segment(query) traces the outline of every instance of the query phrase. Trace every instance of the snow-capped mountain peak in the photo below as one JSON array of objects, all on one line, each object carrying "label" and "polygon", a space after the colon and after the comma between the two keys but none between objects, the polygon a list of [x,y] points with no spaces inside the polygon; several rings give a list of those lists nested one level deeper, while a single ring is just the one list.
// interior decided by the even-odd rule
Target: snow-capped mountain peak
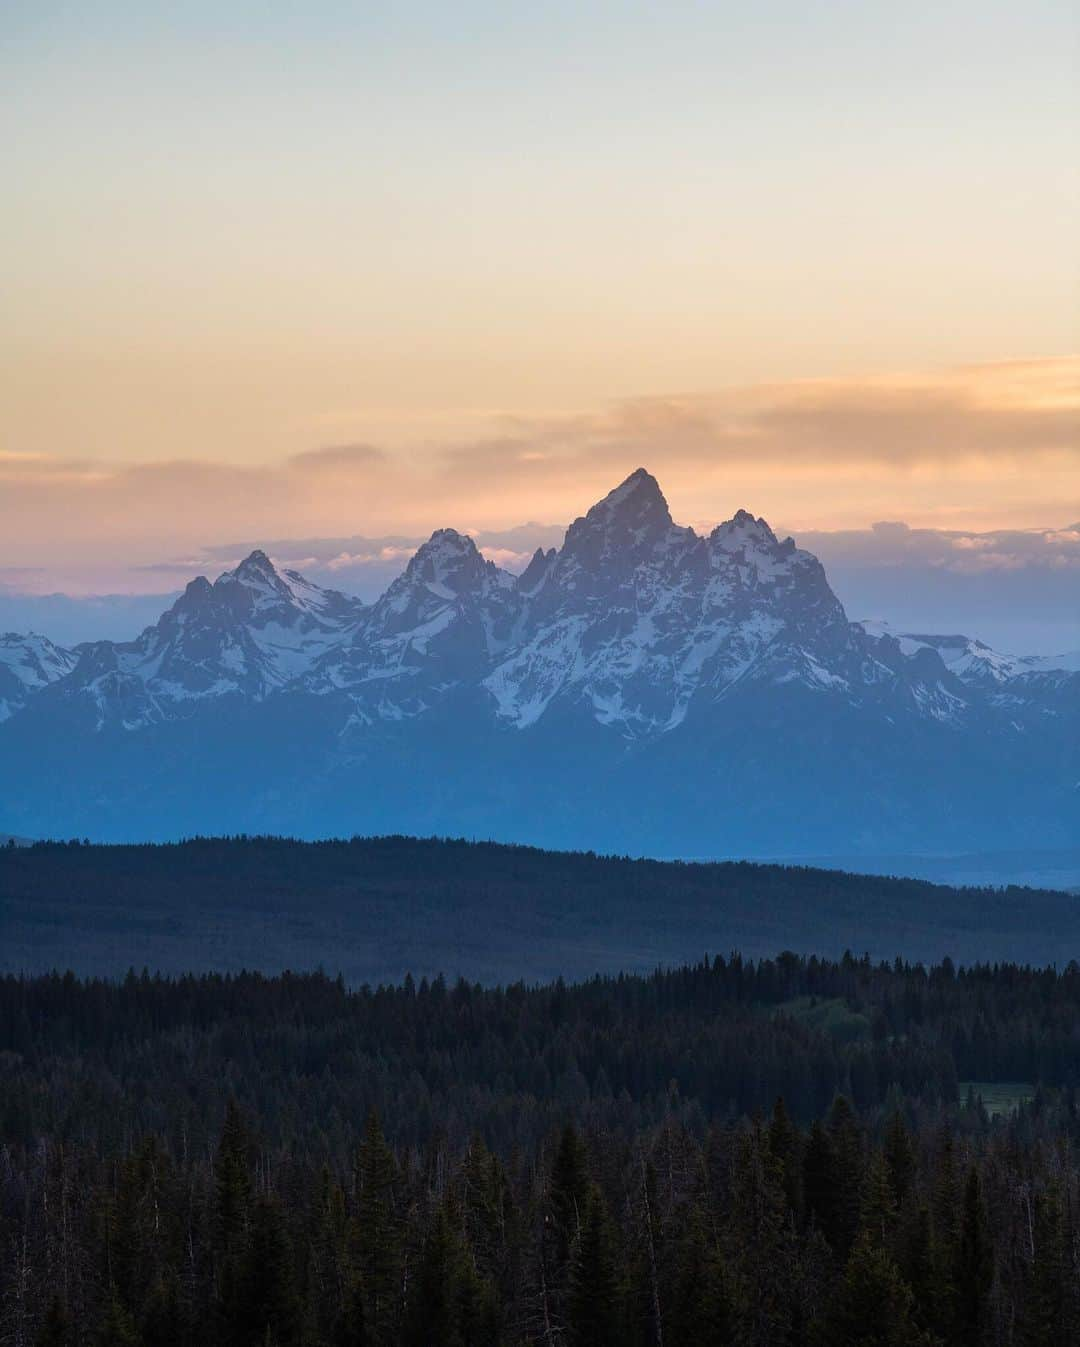
[{"label": "snow-capped mountain peak", "polygon": [[214,583],[213,592],[239,612],[254,616],[283,605],[306,611],[312,606],[307,598],[299,598],[292,585],[276,569],[265,552],[256,549],[234,569],[222,573]]},{"label": "snow-capped mountain peak", "polygon": [[410,560],[404,574],[396,584],[404,591],[419,583],[426,587],[436,597],[448,600],[476,589],[504,574],[482,556],[471,537],[452,528],[443,528],[435,531],[429,540],[421,546]]},{"label": "snow-capped mountain peak", "polygon": [[743,547],[776,547],[778,542],[776,535],[766,521],[762,518],[756,518],[749,512],[740,508],[732,518],[718,525],[709,536],[713,547],[733,552]]},{"label": "snow-capped mountain peak", "polygon": [[447,527],[432,534],[381,598],[368,608],[254,552],[212,583],[202,576],[135,642],[101,642],[54,654],[31,638],[0,637],[0,781],[25,833],[75,830],[74,818],[107,818],[121,831],[137,816],[154,827],[155,804],[187,791],[186,826],[340,828],[495,830],[640,847],[682,845],[695,855],[730,849],[793,847],[795,837],[861,838],[880,846],[918,826],[952,848],[960,838],[1043,835],[1055,846],[1076,837],[1080,802],[1080,660],[1006,657],[970,637],[917,635],[849,621],[818,559],[744,509],[703,537],[674,523],[655,478],[640,468],[571,525],[560,550],[538,551],[516,579],[484,558],[468,535]]},{"label": "snow-capped mountain peak", "polygon": [[894,641],[902,657],[914,662],[932,651],[959,682],[967,687],[988,693],[998,705],[1011,706],[1021,702],[1030,705],[1044,705],[1047,697],[1054,698],[1063,685],[1074,682],[1080,670],[1080,654],[1059,656],[1018,656],[999,652],[980,640],[960,634],[927,634],[895,631],[885,620],[862,620],[857,624],[874,641]]},{"label": "snow-capped mountain peak", "polygon": [[674,527],[667,503],[655,478],[640,467],[569,527],[561,553],[562,557],[577,557],[583,561],[606,559],[617,553],[632,553],[655,544]]},{"label": "snow-capped mountain peak", "polygon": [[73,652],[56,645],[46,637],[35,633],[21,634],[9,632],[0,634],[0,721],[7,719],[21,709],[28,698],[68,674],[77,662]]},{"label": "snow-capped mountain peak", "polygon": [[281,575],[264,552],[256,550],[233,570],[224,572],[212,585],[204,575],[194,578],[160,620],[131,642],[94,642],[79,648],[77,661],[69,676],[57,683],[56,696],[89,708],[99,729],[113,724],[129,730],[194,712],[200,704],[229,696],[258,701],[289,684],[310,669],[330,645],[344,640],[364,615],[364,605],[337,592],[321,589],[294,572]]},{"label": "snow-capped mountain peak", "polygon": [[1055,691],[1076,676],[1067,662],[1010,658],[966,637],[897,634],[880,625],[850,623],[817,558],[776,535],[766,520],[742,508],[705,537],[675,523],[655,477],[639,467],[570,525],[561,549],[538,550],[518,578],[485,559],[470,536],[451,527],[435,530],[383,595],[369,607],[277,566],[258,548],[212,583],[197,577],[160,621],[131,643],[103,642],[79,649],[76,669],[55,679],[57,696],[88,696],[100,722],[131,727],[190,714],[206,702],[230,695],[257,702],[285,689],[304,695],[340,695],[353,734],[379,723],[408,721],[465,696],[501,729],[532,727],[557,707],[560,719],[577,716],[635,740],[657,738],[747,692],[778,689],[960,724],[974,704],[1015,705],[1018,688]]}]

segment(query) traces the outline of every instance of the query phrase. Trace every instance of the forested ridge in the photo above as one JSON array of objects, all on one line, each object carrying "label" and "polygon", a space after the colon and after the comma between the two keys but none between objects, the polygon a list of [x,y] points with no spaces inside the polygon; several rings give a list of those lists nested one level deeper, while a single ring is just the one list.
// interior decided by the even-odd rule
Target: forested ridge
[{"label": "forested ridge", "polygon": [[59,843],[0,849],[0,972],[43,972],[71,967],[79,974],[118,977],[132,965],[169,972],[309,969],[324,966],[354,985],[444,973],[489,983],[650,970],[737,948],[747,957],[772,957],[783,949],[838,958],[848,948],[880,958],[1063,963],[1080,954],[1080,905],[1073,894],[1022,888],[958,888],[918,881],[788,865],[659,861],[435,838],[376,837],[304,842],[275,837],[195,838],[180,844],[107,846]]},{"label": "forested ridge", "polygon": [[[1071,1344],[1080,1339],[1080,1114],[1080,969],[808,959],[792,955],[757,962],[732,955],[647,975],[495,988],[437,978],[353,989],[326,974],[157,977],[133,972],[119,983],[55,975],[0,978],[0,1330],[4,1343],[224,1347],[430,1347],[525,1343],[677,1347],[681,1344]],[[979,1095],[1011,1089],[1015,1106],[992,1118]]]}]

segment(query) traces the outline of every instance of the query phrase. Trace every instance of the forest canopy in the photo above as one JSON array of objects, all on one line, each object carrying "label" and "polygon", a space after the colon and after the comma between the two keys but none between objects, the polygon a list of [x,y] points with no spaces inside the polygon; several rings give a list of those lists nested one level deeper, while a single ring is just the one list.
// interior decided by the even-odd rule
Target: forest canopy
[{"label": "forest canopy", "polygon": [[438,978],[353,989],[326,974],[157,977],[133,972],[118,983],[59,975],[0,978],[0,1286],[5,1342],[213,1347],[516,1344],[794,1344],[1073,1343],[1080,1328],[1078,1118],[1080,969],[828,960],[786,954],[768,961],[719,956],[655,974],[496,988]]}]

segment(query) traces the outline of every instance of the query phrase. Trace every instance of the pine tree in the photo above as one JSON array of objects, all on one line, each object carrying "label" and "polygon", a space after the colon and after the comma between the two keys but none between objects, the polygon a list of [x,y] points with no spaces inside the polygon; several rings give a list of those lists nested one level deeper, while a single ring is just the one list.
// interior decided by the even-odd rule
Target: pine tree
[{"label": "pine tree", "polygon": [[579,1233],[583,1219],[584,1206],[590,1190],[587,1154],[583,1141],[572,1124],[567,1124],[562,1134],[552,1168],[550,1186],[550,1203],[556,1243],[555,1254],[557,1266],[563,1266],[568,1262],[571,1249]]},{"label": "pine tree", "polygon": [[829,1347],[918,1347],[927,1340],[915,1323],[913,1312],[913,1296],[892,1259],[883,1248],[875,1246],[866,1234],[859,1237],[852,1251],[838,1289],[826,1337]]},{"label": "pine tree", "polygon": [[328,1167],[324,1164],[320,1173],[314,1215],[315,1228],[311,1235],[306,1283],[309,1298],[315,1301],[316,1334],[327,1337],[342,1314],[350,1278],[348,1255],[348,1222],[344,1194],[340,1186],[333,1181]]},{"label": "pine tree", "polygon": [[890,1250],[895,1229],[896,1209],[894,1190],[887,1162],[880,1153],[875,1153],[867,1166],[864,1177],[861,1196],[860,1233],[864,1234],[874,1247]]},{"label": "pine tree", "polygon": [[671,1290],[669,1296],[670,1307],[664,1321],[664,1347],[692,1347],[697,1343],[724,1344],[730,1340],[732,1329],[732,1309],[729,1289],[720,1252],[709,1236],[701,1207],[695,1203],[684,1220],[685,1232],[676,1247]]},{"label": "pine tree", "polygon": [[779,1166],[772,1155],[759,1124],[737,1138],[734,1155],[729,1233],[736,1340],[747,1347],[780,1347],[790,1341],[793,1319],[792,1291],[795,1267],[795,1236],[780,1180]]},{"label": "pine tree", "polygon": [[463,1223],[467,1241],[478,1266],[485,1276],[495,1276],[503,1261],[503,1181],[501,1167],[479,1136],[474,1136],[470,1142],[462,1172],[462,1201]]},{"label": "pine tree", "polygon": [[230,1097],[216,1156],[213,1229],[216,1270],[216,1316],[221,1338],[228,1343],[238,1321],[241,1274],[249,1233],[252,1186],[249,1166],[251,1147],[251,1139],[236,1101]]},{"label": "pine tree", "polygon": [[397,1166],[386,1142],[377,1116],[373,1111],[369,1116],[359,1151],[357,1166],[357,1213],[354,1232],[356,1270],[363,1293],[363,1320],[367,1342],[373,1347],[390,1347],[396,1334],[401,1302],[401,1236],[395,1204],[395,1191],[398,1181]]},{"label": "pine tree", "polygon": [[929,1210],[925,1203],[914,1208],[910,1202],[904,1213],[898,1241],[899,1249],[898,1256],[901,1273],[915,1295],[914,1314],[916,1321],[922,1328],[943,1335],[948,1329],[950,1320],[949,1299]]},{"label": "pine tree", "polygon": [[458,1322],[458,1292],[463,1253],[450,1225],[445,1208],[440,1205],[424,1242],[418,1268],[410,1284],[405,1340],[407,1347],[463,1347]]},{"label": "pine tree", "polygon": [[466,1347],[498,1347],[500,1339],[500,1320],[497,1294],[494,1284],[480,1273],[471,1257],[466,1253],[459,1274],[456,1296],[459,1334]]},{"label": "pine tree", "polygon": [[835,1100],[830,1113],[827,1126],[833,1153],[833,1215],[832,1230],[825,1233],[840,1259],[846,1258],[856,1236],[859,1224],[864,1161],[862,1140],[857,1121],[851,1106],[845,1097],[840,1095]]},{"label": "pine tree", "polygon": [[230,1098],[218,1147],[215,1166],[216,1195],[215,1214],[215,1232],[218,1250],[225,1259],[238,1252],[247,1228],[251,1196],[250,1158],[251,1139],[235,1099]]},{"label": "pine tree", "polygon": [[238,1296],[238,1309],[233,1329],[236,1346],[262,1347],[267,1341],[275,1347],[291,1347],[299,1342],[302,1318],[300,1300],[296,1289],[292,1250],[279,1204],[272,1198],[261,1198],[255,1204],[252,1212],[250,1241],[242,1272]]},{"label": "pine tree", "polygon": [[1026,1347],[1036,1347],[1041,1344],[1074,1343],[1077,1339],[1077,1325],[1069,1325],[1070,1307],[1067,1289],[1072,1271],[1068,1264],[1064,1235],[1064,1215],[1059,1195],[1053,1190],[1040,1195],[1036,1204],[1031,1239],[1031,1258],[1030,1281],[1019,1337]]},{"label": "pine tree", "polygon": [[777,1097],[768,1129],[768,1139],[770,1150],[780,1166],[781,1182],[789,1206],[798,1224],[801,1224],[803,1203],[802,1190],[802,1155],[801,1138],[788,1113],[783,1097]]},{"label": "pine tree", "polygon": [[815,1120],[812,1124],[803,1154],[802,1169],[802,1185],[806,1222],[817,1227],[835,1253],[836,1249],[834,1241],[837,1237],[836,1192],[834,1184],[836,1157],[831,1139],[820,1122]]},{"label": "pine tree", "polygon": [[568,1336],[571,1347],[616,1347],[620,1342],[619,1319],[619,1289],[612,1232],[604,1200],[598,1188],[592,1185],[587,1194],[581,1218],[580,1230],[572,1251],[567,1309]]},{"label": "pine tree", "polygon": [[979,1343],[986,1312],[986,1299],[992,1278],[991,1250],[977,1169],[971,1165],[965,1185],[960,1227],[954,1263],[953,1278],[955,1304],[952,1341],[973,1347]]},{"label": "pine tree", "polygon": [[894,1202],[897,1210],[903,1207],[914,1181],[916,1166],[915,1154],[910,1135],[899,1109],[895,1109],[890,1116],[885,1130],[883,1152],[893,1192]]}]

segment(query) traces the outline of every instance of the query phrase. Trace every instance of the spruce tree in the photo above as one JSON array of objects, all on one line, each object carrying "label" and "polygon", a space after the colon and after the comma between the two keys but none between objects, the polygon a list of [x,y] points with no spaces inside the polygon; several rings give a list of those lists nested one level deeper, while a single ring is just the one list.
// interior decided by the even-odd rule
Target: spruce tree
[{"label": "spruce tree", "polygon": [[894,1190],[886,1160],[880,1153],[875,1153],[866,1167],[862,1188],[860,1218],[860,1232],[866,1236],[874,1247],[891,1250],[897,1216]]},{"label": "spruce tree", "polygon": [[418,1267],[410,1282],[405,1338],[406,1347],[463,1347],[458,1322],[458,1292],[463,1253],[451,1227],[444,1206],[439,1206],[424,1241]]},{"label": "spruce tree", "polygon": [[902,1208],[913,1185],[916,1168],[916,1160],[910,1134],[898,1107],[892,1112],[886,1125],[883,1147],[883,1153],[888,1170],[896,1209]]},{"label": "spruce tree", "polygon": [[928,1340],[915,1323],[913,1296],[892,1259],[884,1249],[874,1244],[867,1234],[862,1234],[854,1246],[838,1288],[825,1339],[829,1347],[920,1347]]},{"label": "spruce tree", "polygon": [[820,1122],[816,1120],[812,1123],[802,1160],[802,1187],[806,1222],[820,1230],[832,1250],[836,1253],[837,1202],[834,1182],[836,1163],[835,1151],[830,1137]]},{"label": "spruce tree", "polygon": [[781,1182],[789,1206],[797,1223],[801,1224],[803,1203],[802,1192],[802,1155],[801,1138],[788,1113],[783,1097],[778,1097],[775,1102],[767,1133],[770,1150],[780,1166]]},{"label": "spruce tree", "polygon": [[581,1217],[580,1230],[572,1250],[567,1308],[568,1338],[571,1347],[616,1347],[620,1342],[619,1305],[619,1288],[612,1231],[603,1197],[598,1188],[592,1185],[587,1194]]},{"label": "spruce tree", "polygon": [[732,1329],[732,1308],[729,1288],[720,1251],[709,1235],[700,1204],[694,1203],[684,1220],[684,1234],[676,1245],[671,1289],[668,1296],[669,1308],[664,1320],[664,1347],[689,1347],[697,1343],[724,1344],[730,1340]]},{"label": "spruce tree", "polygon": [[218,1251],[226,1259],[239,1251],[247,1228],[252,1189],[250,1171],[251,1139],[236,1100],[229,1098],[215,1162],[216,1200],[215,1207],[215,1234]]},{"label": "spruce tree", "polygon": [[572,1124],[567,1124],[563,1131],[552,1167],[550,1186],[551,1219],[556,1241],[555,1253],[557,1265],[562,1266],[568,1262],[571,1249],[581,1229],[585,1204],[590,1190],[587,1153],[582,1139]]},{"label": "spruce tree", "polygon": [[962,1212],[953,1270],[954,1305],[953,1340],[955,1344],[976,1347],[980,1341],[986,1316],[986,1302],[992,1278],[991,1249],[977,1168],[971,1166],[965,1183]]},{"label": "spruce tree", "polygon": [[215,1197],[213,1215],[213,1235],[216,1270],[216,1316],[221,1341],[231,1347],[230,1339],[236,1331],[242,1270],[249,1234],[252,1187],[250,1169],[251,1139],[235,1099],[230,1097],[215,1160]]},{"label": "spruce tree", "polygon": [[261,1198],[254,1205],[251,1222],[251,1234],[238,1294],[238,1308],[233,1328],[235,1347],[262,1347],[267,1341],[275,1347],[292,1347],[300,1341],[302,1320],[300,1300],[297,1292],[292,1250],[281,1208],[274,1198]]},{"label": "spruce tree", "polygon": [[898,1261],[902,1274],[913,1292],[915,1300],[913,1312],[918,1325],[943,1337],[949,1328],[951,1315],[947,1276],[942,1266],[939,1248],[936,1241],[929,1209],[925,1203],[915,1206],[909,1202],[902,1219],[898,1240]]},{"label": "spruce tree", "polygon": [[401,1303],[401,1236],[396,1208],[395,1190],[398,1182],[397,1167],[392,1153],[384,1138],[377,1115],[372,1111],[368,1118],[357,1161],[357,1210],[354,1234],[356,1271],[363,1294],[363,1319],[367,1341],[374,1347],[390,1347],[396,1335]]},{"label": "spruce tree", "polygon": [[833,1162],[833,1219],[831,1232],[826,1232],[830,1243],[840,1258],[846,1258],[858,1231],[864,1166],[862,1138],[853,1110],[845,1096],[840,1095],[835,1100],[829,1115],[827,1128],[832,1146]]},{"label": "spruce tree", "polygon": [[729,1262],[732,1270],[733,1310],[736,1340],[747,1347],[781,1347],[790,1340],[794,1315],[793,1296],[795,1264],[795,1236],[780,1179],[780,1169],[758,1124],[737,1138],[734,1154],[729,1235]]}]

